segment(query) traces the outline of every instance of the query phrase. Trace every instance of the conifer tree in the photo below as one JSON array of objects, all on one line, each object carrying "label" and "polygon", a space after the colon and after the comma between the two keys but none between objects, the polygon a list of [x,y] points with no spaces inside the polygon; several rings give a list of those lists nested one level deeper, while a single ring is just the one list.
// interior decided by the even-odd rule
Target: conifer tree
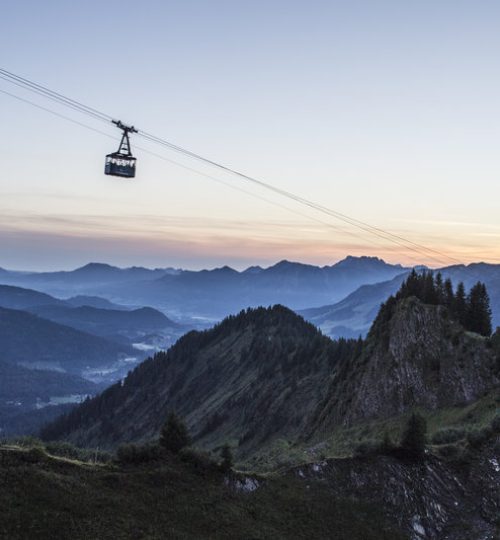
[{"label": "conifer tree", "polygon": [[457,287],[457,290],[454,299],[453,306],[452,310],[457,320],[463,325],[465,325],[467,321],[467,302],[464,283],[460,282]]},{"label": "conifer tree", "polygon": [[441,272],[438,272],[435,279],[435,287],[437,300],[437,304],[441,305],[444,304],[445,294],[445,292],[443,280]]},{"label": "conifer tree", "polygon": [[434,305],[438,303],[437,291],[435,286],[433,274],[430,272],[425,272],[423,275],[423,289],[421,299],[424,303]]},{"label": "conifer tree", "polygon": [[221,469],[225,472],[229,472],[232,469],[233,465],[233,456],[229,445],[225,444],[222,448],[221,453],[222,461],[221,465]]},{"label": "conifer tree", "polygon": [[413,413],[409,419],[405,431],[401,440],[401,448],[409,457],[418,458],[422,457],[425,452],[425,447],[427,440],[427,426],[425,418],[418,413]]},{"label": "conifer tree", "polygon": [[467,301],[466,326],[467,329],[485,336],[490,336],[492,331],[491,318],[491,311],[488,293],[484,284],[478,281],[471,289],[468,296]]},{"label": "conifer tree", "polygon": [[167,419],[162,429],[160,437],[160,445],[173,453],[177,454],[184,448],[190,445],[191,443],[187,428],[183,421],[174,413],[171,413]]},{"label": "conifer tree", "polygon": [[444,283],[443,302],[444,305],[451,309],[453,308],[455,298],[453,288],[452,282],[450,278],[447,278]]}]

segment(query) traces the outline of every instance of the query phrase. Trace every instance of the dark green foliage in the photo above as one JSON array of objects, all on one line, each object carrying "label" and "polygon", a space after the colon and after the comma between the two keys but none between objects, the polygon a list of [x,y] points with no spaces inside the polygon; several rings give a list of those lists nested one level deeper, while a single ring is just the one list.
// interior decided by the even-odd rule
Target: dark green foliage
[{"label": "dark green foliage", "polygon": [[485,285],[478,281],[471,289],[468,296],[467,301],[466,322],[465,326],[470,330],[478,333],[484,336],[490,336],[492,332],[492,328],[491,319],[492,315],[489,298]]},{"label": "dark green foliage", "polygon": [[447,278],[444,283],[442,301],[443,305],[444,305],[450,309],[452,309],[453,304],[454,300],[454,295],[452,282],[450,278]]},{"label": "dark green foliage", "polygon": [[492,331],[491,324],[492,315],[489,298],[485,285],[479,282],[471,289],[470,294],[466,295],[464,284],[460,282],[454,295],[452,281],[448,279],[443,283],[440,272],[434,277],[433,272],[425,271],[418,274],[414,269],[395,295],[391,295],[381,307],[372,327],[369,335],[378,337],[383,339],[387,337],[388,324],[399,301],[409,297],[415,297],[427,304],[444,306],[448,308],[452,316],[466,329],[480,334],[484,336],[490,336]]},{"label": "dark green foliage", "polygon": [[500,433],[500,414],[498,414],[491,420],[490,427],[493,433]]},{"label": "dark green foliage", "polygon": [[381,450],[381,444],[379,440],[373,439],[365,439],[357,444],[354,448],[354,455],[357,457],[362,457],[366,456],[379,454]]},{"label": "dark green foliage", "polygon": [[96,463],[107,463],[111,461],[112,456],[107,452],[96,449],[79,448],[70,443],[63,441],[55,441],[45,442],[33,436],[23,436],[1,440],[0,444],[29,449],[29,450],[38,449],[44,453],[53,456],[71,459],[85,462]]},{"label": "dark green foliage", "polygon": [[392,453],[395,448],[395,444],[392,440],[388,431],[384,431],[383,439],[380,448],[381,453],[385,454],[389,454]]},{"label": "dark green foliage", "polygon": [[225,472],[229,472],[232,469],[233,465],[233,457],[231,449],[229,445],[225,444],[222,448],[221,451],[221,455],[222,461],[220,467],[221,465],[221,470]]},{"label": "dark green foliage", "polygon": [[159,445],[155,444],[138,445],[136,444],[125,444],[119,446],[116,453],[116,461],[122,464],[136,464],[147,463],[160,460],[164,457],[164,451]]},{"label": "dark green foliage", "polygon": [[493,430],[489,425],[479,429],[474,429],[470,431],[467,435],[467,441],[470,446],[475,449],[480,448],[483,444],[487,442],[489,438],[493,435]]},{"label": "dark green foliage", "polygon": [[191,470],[197,474],[202,475],[206,475],[211,472],[215,472],[219,468],[217,464],[208,453],[190,448],[185,448],[179,452],[179,457],[182,462],[188,464]]},{"label": "dark green foliage", "polygon": [[83,466],[41,456],[28,458],[27,452],[0,449],[1,472],[0,477],[0,538],[9,540],[44,539],[101,540],[122,539],[197,539],[208,538],[221,540],[254,539],[330,539],[334,530],[335,540],[398,540],[406,538],[385,520],[382,510],[376,505],[334,496],[324,483],[313,479],[307,482],[309,490],[302,480],[293,478],[268,478],[263,486],[253,493],[241,493],[224,484],[223,476],[217,467],[205,469],[204,474],[182,451],[178,458],[174,456],[148,465],[126,465]]},{"label": "dark green foliage", "polygon": [[459,454],[459,446],[458,446],[454,444],[446,444],[439,446],[437,451],[440,456],[446,458],[456,458]]},{"label": "dark green foliage", "polygon": [[424,456],[427,439],[427,426],[426,419],[418,413],[413,413],[409,419],[404,433],[401,440],[400,447],[403,452],[409,457],[416,458],[420,458]]},{"label": "dark green foliage", "polygon": [[171,413],[168,417],[161,431],[159,443],[165,449],[175,454],[179,453],[184,448],[190,445],[191,441],[186,425],[175,413]]},{"label": "dark green foliage", "polygon": [[[359,355],[363,347],[363,340],[332,340],[324,336],[312,325],[283,306],[248,310],[227,318],[210,330],[189,332],[165,353],[159,353],[142,363],[129,373],[123,382],[115,384],[46,427],[41,433],[45,440],[65,438],[83,444],[96,444],[110,448],[130,439],[131,430],[137,440],[161,432],[161,420],[174,408],[189,417],[194,440],[201,445],[209,438],[211,447],[221,445],[230,437],[240,441],[243,448],[270,440],[281,430],[280,435],[294,437],[304,432],[302,425],[307,414],[313,415],[316,402],[309,397],[319,394],[336,369],[348,372],[353,359]],[[218,393],[220,401],[213,407],[213,394]],[[146,402],[149,409],[144,420]]]},{"label": "dark green foliage", "polygon": [[435,432],[432,438],[432,444],[444,444],[453,443],[458,441],[462,439],[466,436],[466,432],[464,428],[444,428]]},{"label": "dark green foliage", "polygon": [[452,311],[458,321],[463,325],[465,325],[467,321],[467,302],[464,284],[460,282],[457,287],[456,293],[452,303]]}]

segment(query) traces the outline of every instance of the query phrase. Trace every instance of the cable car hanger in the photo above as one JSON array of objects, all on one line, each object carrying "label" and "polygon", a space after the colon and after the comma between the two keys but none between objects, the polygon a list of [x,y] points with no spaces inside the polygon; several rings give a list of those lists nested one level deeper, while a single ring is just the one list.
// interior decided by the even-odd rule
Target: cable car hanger
[{"label": "cable car hanger", "polygon": [[[105,174],[129,178],[135,177],[135,170],[136,160],[131,153],[129,137],[129,133],[136,133],[146,140],[157,144],[196,160],[212,166],[294,201],[302,205],[332,217],[380,238],[430,258],[441,264],[443,260],[450,260],[456,263],[461,263],[457,259],[439,250],[428,247],[386,230],[319,204],[273,185],[209,159],[147,132],[137,130],[132,126],[127,126],[120,121],[116,121],[109,115],[50,89],[35,82],[8,71],[0,67],[0,78],[10,83],[64,106],[108,124],[111,122],[123,131],[122,138],[118,151],[106,156]],[[95,128],[88,126],[0,89],[1,93],[14,97],[46,111],[98,132]]]},{"label": "cable car hanger", "polygon": [[136,169],[136,158],[132,155],[129,134],[139,132],[133,126],[129,126],[118,120],[112,120],[112,123],[122,130],[122,136],[118,150],[118,151],[107,155],[105,162],[105,174],[115,176],[129,178],[134,178]]}]

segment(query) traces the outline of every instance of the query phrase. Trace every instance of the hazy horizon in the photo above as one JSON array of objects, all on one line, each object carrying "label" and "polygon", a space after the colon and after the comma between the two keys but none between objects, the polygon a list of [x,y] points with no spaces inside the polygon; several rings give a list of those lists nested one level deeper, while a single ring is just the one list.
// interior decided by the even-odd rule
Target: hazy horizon
[{"label": "hazy horizon", "polygon": [[[1,80],[0,88],[104,131],[111,139],[35,108],[6,94],[0,94],[2,166],[0,182],[0,251],[4,266],[20,268],[48,265],[69,267],[100,258],[121,266],[139,261],[148,266],[206,266],[264,264],[285,258],[325,265],[347,253],[380,256],[390,262],[439,266],[456,262],[500,261],[499,179],[500,100],[498,3],[421,2],[417,4],[384,2],[258,2],[250,4],[145,1],[140,7],[130,1],[40,4],[32,0],[5,5],[0,23],[0,47],[7,52],[1,66],[184,147],[318,203],[448,255],[424,256],[275,195],[133,136],[132,147],[138,158],[137,179],[125,181],[103,176],[104,155],[116,149],[118,130],[57,106]],[[115,28],[126,31],[133,38],[117,41]],[[138,147],[161,154],[160,160]]]},{"label": "hazy horizon", "polygon": [[[314,266],[319,267],[332,266],[349,258],[375,258],[392,265],[396,266],[400,265],[403,269],[415,266],[425,266],[416,264],[404,264],[400,262],[390,262],[381,257],[374,255],[348,255],[331,261],[324,264],[316,263],[310,261],[287,258],[261,262],[254,262],[238,264],[234,265],[222,262],[218,264],[203,266],[185,266],[172,264],[154,265],[143,264],[139,261],[124,263],[123,264],[110,262],[104,259],[94,260],[88,260],[75,264],[66,264],[60,265],[48,263],[30,267],[10,267],[4,264],[0,260],[0,269],[15,272],[36,272],[71,271],[79,269],[91,264],[99,264],[106,265],[123,269],[136,268],[140,267],[153,270],[171,268],[177,270],[194,271],[219,269],[224,267],[228,267],[239,272],[244,271],[252,267],[260,267],[264,269],[270,268],[282,262],[286,262],[308,266]],[[465,264],[494,264],[479,260]],[[455,266],[451,264],[443,267]],[[442,267],[435,267],[438,269]]]}]

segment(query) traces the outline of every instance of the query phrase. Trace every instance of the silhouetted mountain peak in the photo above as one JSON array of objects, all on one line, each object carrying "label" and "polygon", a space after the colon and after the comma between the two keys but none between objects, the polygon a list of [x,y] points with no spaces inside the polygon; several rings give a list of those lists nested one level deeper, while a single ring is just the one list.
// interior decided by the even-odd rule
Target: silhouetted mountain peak
[{"label": "silhouetted mountain peak", "polygon": [[92,262],[74,270],[73,273],[91,273],[107,271],[114,271],[119,270],[119,268],[105,263],[100,263]]},{"label": "silhouetted mountain peak", "polygon": [[369,256],[360,256],[358,257],[349,255],[342,260],[333,265],[334,267],[346,269],[347,268],[380,268],[382,267],[403,268],[400,264],[393,265],[386,262],[382,259],[377,257]]}]

